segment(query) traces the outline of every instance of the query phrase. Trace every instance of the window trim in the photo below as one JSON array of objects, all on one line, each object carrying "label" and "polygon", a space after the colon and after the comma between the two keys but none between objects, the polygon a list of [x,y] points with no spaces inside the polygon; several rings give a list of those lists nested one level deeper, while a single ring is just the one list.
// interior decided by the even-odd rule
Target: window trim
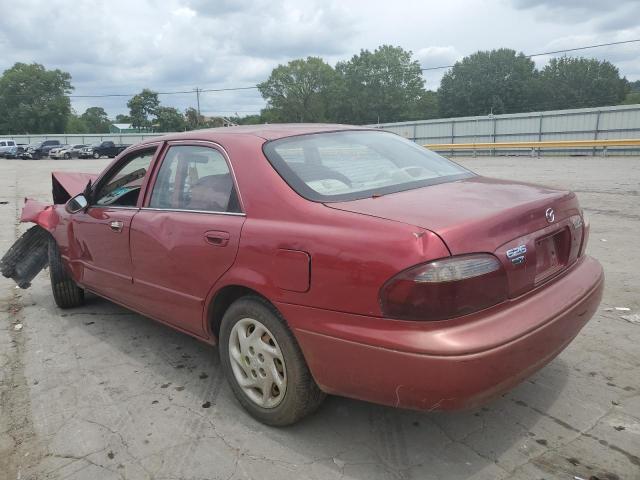
[{"label": "window trim", "polygon": [[[147,185],[145,192],[144,203],[140,206],[140,210],[179,212],[226,215],[237,216],[246,216],[246,212],[234,169],[227,152],[222,145],[212,141],[202,140],[172,140],[166,142],[156,161],[156,165]],[[149,205],[159,172],[166,159],[167,154],[172,146],[198,146],[210,148],[220,153],[227,164],[238,199],[238,202],[241,212],[231,212],[166,208],[149,207]]]},{"label": "window trim", "polygon": [[140,210],[147,211],[156,211],[173,212],[177,212],[181,213],[184,212],[188,213],[207,214],[222,215],[235,216],[239,216],[246,217],[246,214],[243,212],[228,212],[205,210],[177,209],[171,208],[141,207]]}]

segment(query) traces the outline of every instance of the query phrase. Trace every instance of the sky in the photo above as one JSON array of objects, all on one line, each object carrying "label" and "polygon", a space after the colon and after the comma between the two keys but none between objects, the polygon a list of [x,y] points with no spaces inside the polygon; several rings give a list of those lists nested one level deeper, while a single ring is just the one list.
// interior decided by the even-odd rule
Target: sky
[{"label": "sky", "polygon": [[[296,58],[318,55],[331,64],[348,59],[363,49],[372,50],[385,43],[411,50],[423,67],[449,65],[474,51],[506,47],[528,54],[609,42],[640,38],[640,0],[503,0],[394,0],[298,0],[294,1],[240,0],[20,0],[0,0],[1,11],[9,14],[0,15],[0,69],[5,70],[16,62],[39,63],[50,69],[58,68],[71,73],[76,95],[133,94],[147,87],[159,92],[253,86],[266,79],[273,68]],[[242,116],[258,112],[265,105],[258,91],[254,89],[230,92],[207,92],[200,95],[201,112],[206,115]],[[640,43],[582,51],[580,55],[609,60],[630,80],[640,80]],[[72,105],[77,114],[92,106],[102,106],[111,116],[127,112],[126,97],[112,98],[72,98]],[[196,94],[160,95],[162,104],[183,109],[196,105]],[[436,90],[444,70],[425,72],[425,87]],[[534,59],[541,68],[550,57],[538,57]]]}]

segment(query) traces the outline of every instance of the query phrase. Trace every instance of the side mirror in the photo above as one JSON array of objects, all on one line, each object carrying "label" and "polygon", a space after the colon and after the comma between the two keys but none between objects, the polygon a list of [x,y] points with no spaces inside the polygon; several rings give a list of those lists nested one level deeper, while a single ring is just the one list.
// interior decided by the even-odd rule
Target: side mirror
[{"label": "side mirror", "polygon": [[70,214],[74,214],[87,208],[88,204],[87,199],[83,193],[80,193],[68,201],[65,206],[65,210]]}]

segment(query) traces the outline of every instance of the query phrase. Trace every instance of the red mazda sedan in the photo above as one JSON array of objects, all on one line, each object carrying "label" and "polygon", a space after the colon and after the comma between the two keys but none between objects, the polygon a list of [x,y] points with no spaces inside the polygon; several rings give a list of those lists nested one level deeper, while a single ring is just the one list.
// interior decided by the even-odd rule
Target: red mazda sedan
[{"label": "red mazda sedan", "polygon": [[428,410],[473,407],[508,389],[546,364],[564,349],[596,311],[604,287],[601,264],[584,254],[589,232],[575,194],[541,186],[482,177],[399,136],[379,130],[333,125],[263,125],[197,131],[151,139],[125,150],[101,175],[53,173],[54,204],[49,206],[28,200],[21,219],[41,225],[29,248],[17,246],[3,260],[3,272],[28,286],[25,263],[45,243],[55,301],[62,308],[80,305],[87,290],[219,347],[222,366],[238,401],[257,419],[271,425],[289,425],[316,409],[327,393],[405,408]]}]

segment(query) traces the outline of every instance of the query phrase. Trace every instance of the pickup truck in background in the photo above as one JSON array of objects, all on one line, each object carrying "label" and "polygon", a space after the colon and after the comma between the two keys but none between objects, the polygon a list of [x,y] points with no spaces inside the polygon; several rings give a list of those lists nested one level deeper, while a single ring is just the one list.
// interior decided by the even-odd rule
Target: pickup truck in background
[{"label": "pickup truck in background", "polygon": [[40,159],[44,157],[48,157],[50,150],[61,145],[60,141],[56,140],[47,140],[39,142],[32,144],[30,144],[24,153],[22,158],[29,159]]},{"label": "pickup truck in background", "polygon": [[92,158],[97,159],[103,156],[113,158],[130,146],[131,145],[116,144],[112,141],[104,141],[99,144],[91,145],[82,149],[79,154],[79,158]]}]

